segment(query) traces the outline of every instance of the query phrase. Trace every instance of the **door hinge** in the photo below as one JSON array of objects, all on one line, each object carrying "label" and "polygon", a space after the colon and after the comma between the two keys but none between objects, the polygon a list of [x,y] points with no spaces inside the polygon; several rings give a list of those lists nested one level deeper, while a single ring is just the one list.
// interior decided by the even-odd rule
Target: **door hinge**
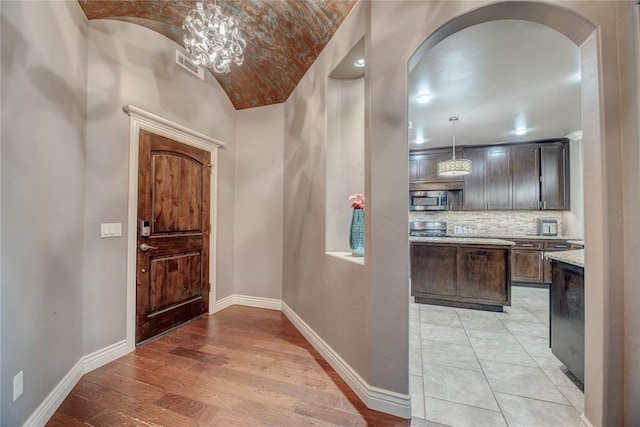
[{"label": "door hinge", "polygon": [[212,287],[211,283],[208,283],[208,291],[211,292],[211,287]]}]

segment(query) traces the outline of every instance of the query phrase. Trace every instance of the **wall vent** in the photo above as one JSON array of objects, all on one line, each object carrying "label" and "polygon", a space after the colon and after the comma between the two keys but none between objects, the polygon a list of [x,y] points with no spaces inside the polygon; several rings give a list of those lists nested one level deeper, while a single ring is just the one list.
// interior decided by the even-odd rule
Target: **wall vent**
[{"label": "wall vent", "polygon": [[203,81],[205,80],[205,69],[192,63],[190,59],[177,49],[176,51],[176,63],[184,69],[199,78]]}]

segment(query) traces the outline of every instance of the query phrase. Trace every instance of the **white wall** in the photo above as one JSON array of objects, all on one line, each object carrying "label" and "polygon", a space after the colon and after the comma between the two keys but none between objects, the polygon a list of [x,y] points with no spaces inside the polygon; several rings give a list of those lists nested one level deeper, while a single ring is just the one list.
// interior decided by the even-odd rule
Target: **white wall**
[{"label": "white wall", "polygon": [[349,196],[355,193],[364,193],[364,121],[364,77],[352,80],[340,80],[328,79],[327,86],[327,128],[326,153],[327,157],[326,166],[326,251],[350,251],[349,244],[349,231],[352,212]]},{"label": "white wall", "polygon": [[283,220],[284,104],[241,110],[236,113],[235,187],[234,216],[234,293],[267,298],[282,299],[282,268]]},{"label": "white wall", "polygon": [[[2,426],[20,426],[82,356],[83,292],[82,274],[83,256],[83,237],[86,97],[87,65],[86,19],[77,2],[4,2],[0,4],[1,20],[1,83],[2,219],[1,301],[2,307],[2,355],[1,378]],[[24,370],[24,394],[14,402],[12,398],[12,379],[20,370]]]}]

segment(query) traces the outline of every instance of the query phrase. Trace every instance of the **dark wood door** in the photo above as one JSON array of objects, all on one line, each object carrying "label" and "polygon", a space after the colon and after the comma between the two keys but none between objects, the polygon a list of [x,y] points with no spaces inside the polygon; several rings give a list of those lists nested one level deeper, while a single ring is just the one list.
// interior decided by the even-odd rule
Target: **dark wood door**
[{"label": "dark wood door", "polygon": [[549,143],[540,146],[541,172],[540,176],[541,186],[541,194],[542,208],[552,210],[561,210],[570,209],[569,171],[568,170],[569,160],[568,147],[567,143]]},{"label": "dark wood door", "polygon": [[542,283],[544,279],[544,267],[543,252],[539,250],[530,250],[512,249],[512,281],[517,282]]},{"label": "dark wood door", "polygon": [[485,210],[487,207],[485,199],[485,149],[465,149],[464,153],[464,157],[472,161],[472,172],[468,175],[464,176],[464,180],[465,186],[463,194],[464,200],[464,210]]},{"label": "dark wood door", "polygon": [[[138,222],[136,344],[208,312],[209,291],[210,183],[210,153],[145,131],[141,131],[139,155]],[[143,225],[148,222],[149,229],[148,236],[144,236]]]},{"label": "dark wood door", "polygon": [[412,295],[415,296],[433,297],[444,296],[455,297],[457,294],[457,249],[455,245],[443,245],[411,243],[411,261]]},{"label": "dark wood door", "polygon": [[510,249],[467,247],[460,246],[458,250],[458,280],[459,296],[481,304],[484,301],[509,303],[510,299]]},{"label": "dark wood door", "polygon": [[540,152],[537,146],[528,143],[526,146],[512,148],[510,154],[512,171],[513,201],[513,210],[535,210],[539,208],[540,194]]},{"label": "dark wood door", "polygon": [[488,150],[485,159],[485,195],[487,203],[487,208],[491,210],[508,210],[512,209],[512,182],[511,175],[510,154],[508,148],[501,148]]}]

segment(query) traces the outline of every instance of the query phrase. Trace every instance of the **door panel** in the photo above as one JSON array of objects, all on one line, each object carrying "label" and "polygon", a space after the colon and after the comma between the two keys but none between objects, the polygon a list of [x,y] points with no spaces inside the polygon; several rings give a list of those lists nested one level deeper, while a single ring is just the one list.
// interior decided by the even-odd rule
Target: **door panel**
[{"label": "door panel", "polygon": [[[209,210],[210,178],[210,153],[145,131],[140,131],[138,207],[138,224],[148,220],[150,227],[150,236],[142,236],[138,229],[136,336],[136,344],[208,312],[209,288],[209,252],[210,230]],[[140,245],[149,245],[149,250],[142,250]]]},{"label": "door panel", "polygon": [[512,186],[510,158],[508,149],[495,149],[488,152],[486,156],[485,171],[485,181],[486,185],[485,192],[485,196],[487,200],[487,208],[491,210],[508,210],[512,209]]}]

